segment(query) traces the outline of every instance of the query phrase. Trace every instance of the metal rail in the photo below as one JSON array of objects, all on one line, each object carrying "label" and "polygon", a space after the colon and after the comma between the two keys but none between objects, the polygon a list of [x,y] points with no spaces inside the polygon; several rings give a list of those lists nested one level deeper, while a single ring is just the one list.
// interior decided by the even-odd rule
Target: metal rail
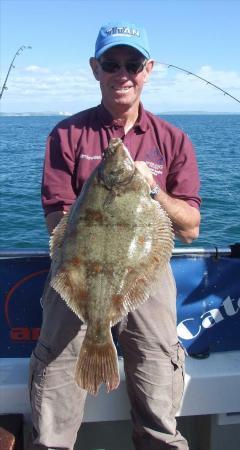
[{"label": "metal rail", "polygon": [[[240,247],[240,244],[234,244],[233,246],[225,247],[213,247],[215,246],[205,248],[203,247],[181,247],[173,249],[173,256],[187,256],[191,257],[200,256],[212,256],[216,257],[220,256],[235,256],[237,252],[235,250],[233,255],[233,250]],[[0,259],[13,258],[24,258],[26,257],[31,258],[48,257],[50,253],[46,250],[36,249],[32,249],[6,250],[2,249],[4,250],[0,250]]]}]

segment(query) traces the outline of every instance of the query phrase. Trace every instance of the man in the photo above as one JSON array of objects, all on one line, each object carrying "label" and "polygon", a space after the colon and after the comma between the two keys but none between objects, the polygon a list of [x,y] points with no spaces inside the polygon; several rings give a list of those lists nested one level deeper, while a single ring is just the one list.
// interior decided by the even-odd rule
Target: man
[{"label": "man", "polygon": [[[70,207],[80,192],[85,181],[101,159],[103,151],[107,146],[111,137],[120,137],[130,152],[140,170],[148,182],[155,200],[160,202],[172,220],[175,233],[183,242],[189,243],[198,236],[200,220],[199,176],[193,148],[187,136],[181,131],[145,110],[140,101],[141,92],[152,71],[154,62],[151,58],[145,30],[133,24],[118,22],[102,27],[96,40],[95,56],[89,59],[95,79],[99,81],[103,99],[99,106],[80,112],[57,125],[48,138],[42,186],[42,200],[48,228],[50,233]],[[176,429],[175,415],[182,398],[184,370],[184,352],[178,341],[176,326],[176,296],[174,280],[169,266],[160,277],[156,295],[125,318],[118,327],[119,340],[123,353],[127,388],[130,401],[133,426],[133,440],[136,450],[188,449],[187,442]],[[40,337],[31,359],[30,376],[30,392],[32,411],[34,443],[40,449],[72,449],[82,420],[86,392],[76,386],[73,377],[76,360],[86,328],[65,304],[47,282],[43,296],[43,322]]]}]

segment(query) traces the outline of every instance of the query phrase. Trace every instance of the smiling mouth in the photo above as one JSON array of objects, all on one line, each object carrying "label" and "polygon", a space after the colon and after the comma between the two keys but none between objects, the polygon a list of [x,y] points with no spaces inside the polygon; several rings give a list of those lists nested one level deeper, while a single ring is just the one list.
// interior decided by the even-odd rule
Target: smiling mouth
[{"label": "smiling mouth", "polygon": [[129,91],[131,87],[116,87],[114,86],[112,87],[115,92],[120,93],[125,93]]}]

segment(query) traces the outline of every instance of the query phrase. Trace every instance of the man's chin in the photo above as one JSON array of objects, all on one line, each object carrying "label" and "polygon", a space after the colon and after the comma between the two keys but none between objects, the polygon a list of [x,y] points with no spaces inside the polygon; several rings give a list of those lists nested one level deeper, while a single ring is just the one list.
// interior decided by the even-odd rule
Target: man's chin
[{"label": "man's chin", "polygon": [[112,98],[112,103],[116,105],[128,106],[131,107],[134,102],[134,99],[129,97],[130,96],[124,95],[117,95]]}]

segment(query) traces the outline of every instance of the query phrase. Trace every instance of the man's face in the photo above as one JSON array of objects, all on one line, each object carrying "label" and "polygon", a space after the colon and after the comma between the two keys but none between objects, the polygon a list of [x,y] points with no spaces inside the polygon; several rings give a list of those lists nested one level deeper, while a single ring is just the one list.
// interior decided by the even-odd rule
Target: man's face
[{"label": "man's face", "polygon": [[[95,58],[91,58],[90,62],[95,78],[100,82],[100,86],[102,93],[102,99],[105,106],[111,111],[123,111],[128,109],[135,105],[138,106],[144,83],[147,79],[153,67],[153,60],[146,61],[143,55],[132,47],[124,46],[117,46],[111,48],[102,55],[98,62]],[[126,66],[127,64],[132,62],[137,63],[145,63],[142,70],[135,74],[131,70],[131,66]],[[104,62],[110,62],[117,63],[114,73],[109,73],[104,70]]]}]

